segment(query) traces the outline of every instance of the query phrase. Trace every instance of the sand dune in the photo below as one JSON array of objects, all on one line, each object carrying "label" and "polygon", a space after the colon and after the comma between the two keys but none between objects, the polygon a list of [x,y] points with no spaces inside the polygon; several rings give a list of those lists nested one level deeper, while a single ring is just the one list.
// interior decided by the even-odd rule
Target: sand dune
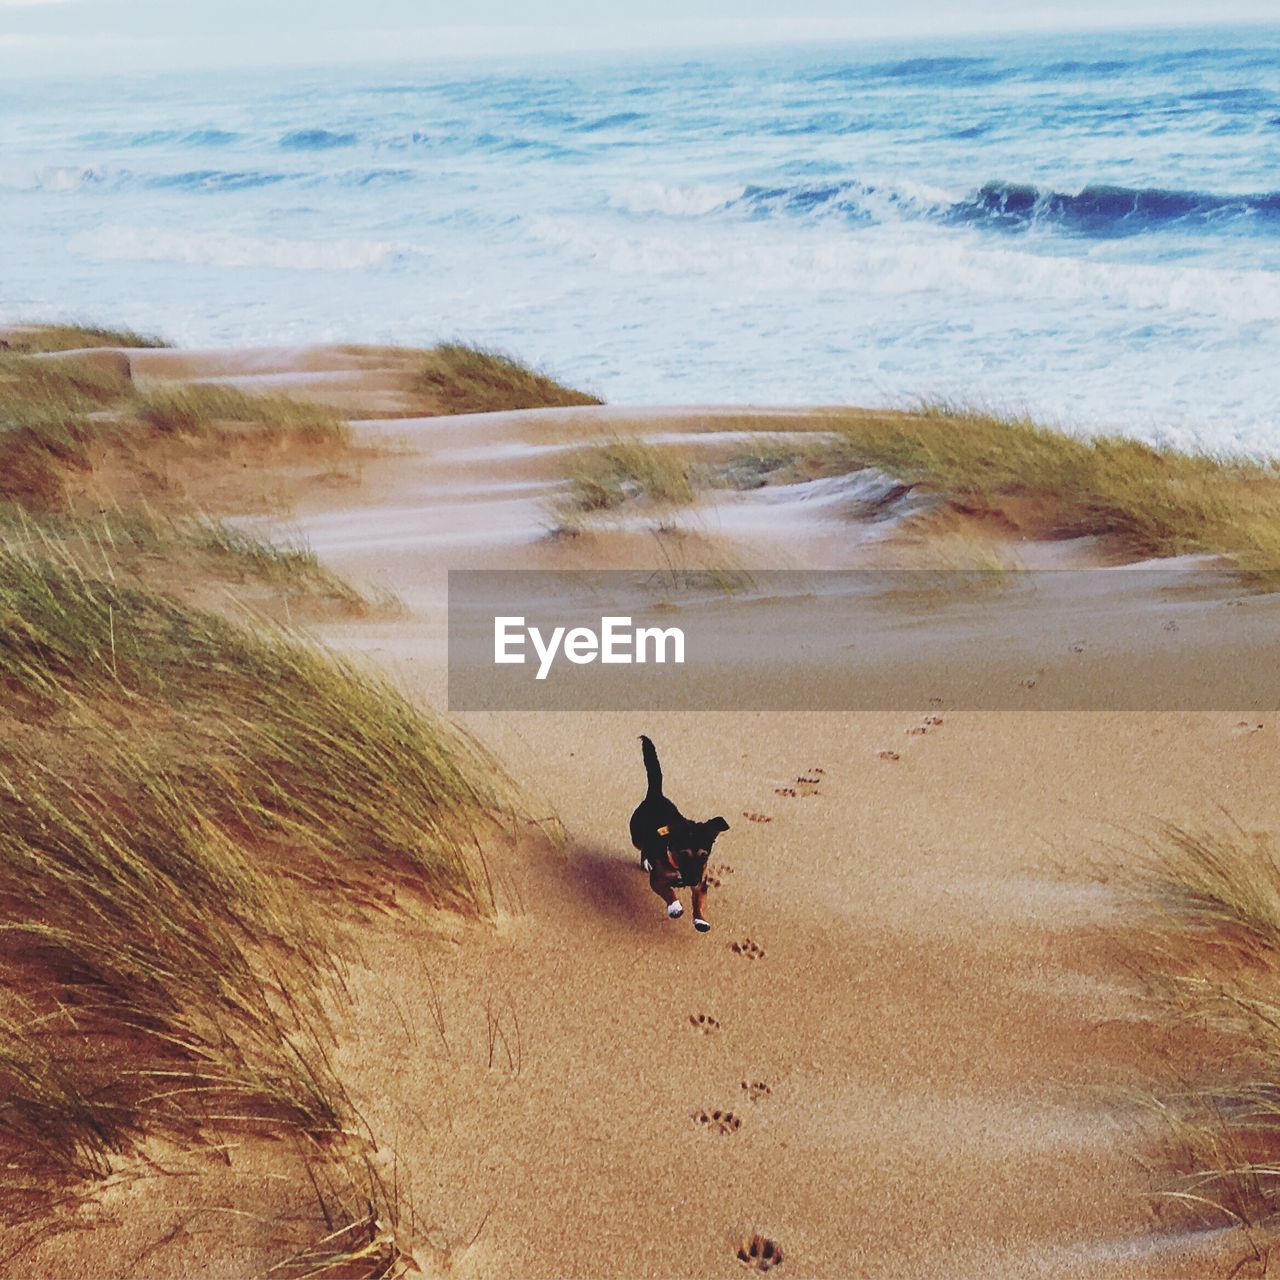
[{"label": "sand dune", "polygon": [[[564,823],[564,849],[523,843],[488,855],[500,909],[496,926],[404,911],[361,933],[335,1061],[414,1214],[412,1240],[426,1275],[556,1277],[729,1276],[751,1274],[737,1253],[752,1235],[773,1241],[785,1277],[1200,1277],[1233,1244],[1153,1211],[1150,1196],[1164,1184],[1157,1141],[1124,1098],[1162,1076],[1177,1047],[1144,1003],[1114,941],[1128,906],[1089,873],[1099,848],[1222,804],[1246,827],[1265,823],[1279,751],[1273,723],[1243,735],[1232,712],[974,712],[943,703],[876,712],[471,713],[462,719],[524,786],[531,812]],[[927,563],[941,553],[914,521],[933,501],[873,473],[703,494],[691,508],[657,513],[640,504],[567,537],[550,537],[566,449],[634,434],[699,459],[758,431],[822,436],[823,414],[734,408],[564,409],[416,419],[400,353],[323,348],[251,353],[128,352],[135,380],[206,378],[312,397],[362,413],[358,484],[303,476],[288,516],[246,520],[252,527],[304,535],[324,563],[360,586],[391,590],[405,609],[317,625],[322,640],[379,664],[428,703],[446,703],[446,571],[456,568],[599,568],[662,565],[830,568]],[[672,796],[693,815],[726,814],[732,827],[714,850],[709,936],[667,919],[633,860],[625,820],[644,787],[637,734],[656,738]],[[149,1210],[114,1205],[133,1275],[236,1274],[231,1246],[210,1251],[185,1231],[148,1244]],[[1139,651],[1161,602],[1111,585],[1072,604],[1074,626],[1111,627],[1138,637],[1128,654],[1091,656],[1101,674]],[[1096,564],[1096,547],[1087,542],[998,548],[1022,565]],[[114,1253],[73,1244],[83,1274],[122,1274]],[[1259,626],[1233,661],[1265,656],[1266,626]],[[1198,607],[1211,645],[1212,592]]]},{"label": "sand dune", "polygon": [[[372,1062],[353,1037],[345,1052],[379,1132],[394,1134],[441,1253],[458,1275],[739,1275],[738,1240],[754,1231],[777,1240],[791,1276],[1200,1276],[1214,1244],[1162,1230],[1145,1197],[1158,1185],[1142,1164],[1147,1138],[1116,1098],[1157,1074],[1166,1048],[1101,930],[1122,908],[1085,873],[1101,841],[1222,802],[1246,824],[1264,819],[1275,731],[1239,738],[1231,714],[1020,714],[947,711],[921,735],[924,707],[896,714],[472,715],[469,724],[569,829],[566,852],[504,865],[507,910],[498,931],[466,930],[441,950],[405,936],[366,941],[374,972],[361,1008],[362,1040],[376,1017],[383,1052]],[[398,591],[413,611],[395,622],[326,629],[328,640],[369,652],[433,702],[443,700],[442,576],[446,567],[630,566],[653,556],[653,537],[623,526],[563,544],[545,537],[545,498],[556,482],[550,452],[527,444],[554,424],[560,438],[610,418],[635,424],[635,410],[366,425],[364,432],[403,451],[370,469],[349,502],[304,501],[295,521],[331,566]],[[635,735],[644,730],[660,742],[671,792],[689,812],[726,812],[734,828],[716,848],[715,930],[705,938],[667,920],[632,862],[624,820],[643,787]],[[865,563],[870,528],[835,503],[756,499],[747,493],[697,513],[713,551],[816,567]],[[681,415],[662,413],[647,426],[669,444]],[[821,779],[791,798],[798,776]]]}]

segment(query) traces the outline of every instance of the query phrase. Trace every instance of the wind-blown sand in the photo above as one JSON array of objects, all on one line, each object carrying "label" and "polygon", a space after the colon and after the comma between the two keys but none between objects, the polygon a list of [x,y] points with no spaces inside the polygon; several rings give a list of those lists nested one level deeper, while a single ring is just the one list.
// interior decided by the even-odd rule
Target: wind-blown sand
[{"label": "wind-blown sand", "polygon": [[[1088,873],[1101,846],[1224,806],[1247,828],[1267,823],[1279,754],[1273,722],[1245,735],[1235,713],[969,712],[924,706],[896,713],[471,714],[463,719],[527,788],[533,812],[560,817],[567,846],[493,855],[501,914],[497,927],[396,916],[363,937],[337,1063],[415,1204],[426,1273],[481,1277],[746,1276],[738,1242],[757,1231],[781,1245],[784,1277],[1204,1276],[1215,1241],[1182,1235],[1151,1210],[1153,1143],[1123,1099],[1166,1069],[1169,1034],[1149,1019],[1111,935],[1124,905]],[[582,409],[359,423],[360,439],[383,448],[352,487],[312,486],[287,520],[335,571],[399,595],[403,616],[320,626],[326,642],[370,657],[435,706],[445,705],[445,573],[449,568],[606,567],[655,563],[655,535],[625,524],[572,540],[548,538],[546,501],[557,483],[553,440],[637,430],[702,448],[697,436],[752,427],[746,411]],[[721,495],[698,511],[691,553],[759,566],[843,567],[874,562],[898,526],[852,515],[845,504],[763,492]],[[627,843],[627,817],[644,789],[638,733],[658,742],[670,795],[691,815],[725,814],[733,827],[714,850],[710,935],[667,921]],[[312,392],[316,376],[225,356],[198,371]],[[200,1273],[189,1237],[178,1237],[130,1274]],[[173,352],[132,353],[135,375],[198,370]],[[1055,551],[1056,562],[1089,562],[1084,546]],[[734,1114],[722,1127],[699,1118],[718,1110]]]}]

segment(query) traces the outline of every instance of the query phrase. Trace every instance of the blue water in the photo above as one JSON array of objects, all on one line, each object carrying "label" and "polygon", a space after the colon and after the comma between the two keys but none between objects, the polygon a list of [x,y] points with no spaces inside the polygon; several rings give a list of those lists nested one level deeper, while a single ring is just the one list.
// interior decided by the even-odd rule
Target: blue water
[{"label": "blue water", "polygon": [[422,342],[455,335],[512,349],[620,402],[898,402],[925,394],[1025,409],[1082,430],[1104,426],[1202,446],[1280,447],[1280,31],[1256,28],[585,57],[520,65],[475,63],[12,84],[0,88],[0,315],[99,319],[159,330],[187,345],[323,340]]}]

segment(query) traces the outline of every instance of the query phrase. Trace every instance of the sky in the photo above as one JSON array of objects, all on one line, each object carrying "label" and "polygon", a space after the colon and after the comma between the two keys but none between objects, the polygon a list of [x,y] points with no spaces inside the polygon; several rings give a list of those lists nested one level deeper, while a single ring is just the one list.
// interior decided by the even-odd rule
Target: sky
[{"label": "sky", "polygon": [[633,49],[1015,31],[1276,21],[1277,0],[988,0],[978,5],[947,0],[638,0],[381,0],[0,0],[0,75],[19,76],[238,66],[296,65],[448,57],[540,55],[602,49]]}]

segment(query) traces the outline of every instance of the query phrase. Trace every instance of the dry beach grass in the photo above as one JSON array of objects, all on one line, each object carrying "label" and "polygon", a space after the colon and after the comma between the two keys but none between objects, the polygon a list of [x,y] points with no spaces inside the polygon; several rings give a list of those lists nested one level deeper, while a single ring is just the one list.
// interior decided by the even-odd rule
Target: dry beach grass
[{"label": "dry beach grass", "polygon": [[358,1116],[331,1064],[330,1012],[342,1000],[344,922],[403,892],[434,908],[481,916],[493,910],[478,837],[492,838],[511,798],[500,771],[477,746],[411,704],[386,680],[278,627],[233,620],[166,595],[168,581],[257,582],[272,592],[326,597],[360,613],[366,601],[299,546],[265,541],[180,504],[161,511],[127,501],[101,510],[94,482],[119,477],[151,436],[180,435],[217,450],[234,434],[252,432],[306,447],[344,445],[346,425],[331,412],[292,400],[195,385],[134,391],[128,380],[75,359],[50,363],[8,354],[0,378],[5,506],[0,507],[0,847],[0,942],[8,989],[0,1016],[0,1207],[11,1230],[49,1223],[52,1205],[74,1213],[84,1192],[157,1137],[215,1150],[238,1130],[296,1136],[331,1240],[309,1262],[329,1274],[377,1274],[397,1268],[395,1237],[369,1223],[393,1221],[396,1209],[369,1162]]}]

